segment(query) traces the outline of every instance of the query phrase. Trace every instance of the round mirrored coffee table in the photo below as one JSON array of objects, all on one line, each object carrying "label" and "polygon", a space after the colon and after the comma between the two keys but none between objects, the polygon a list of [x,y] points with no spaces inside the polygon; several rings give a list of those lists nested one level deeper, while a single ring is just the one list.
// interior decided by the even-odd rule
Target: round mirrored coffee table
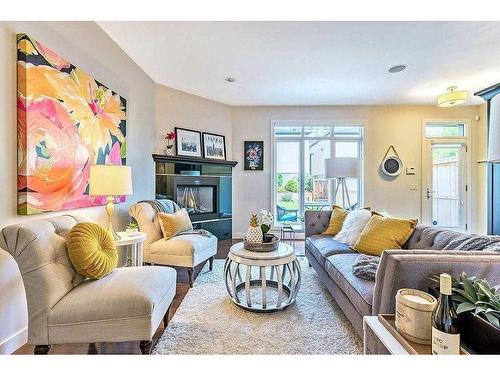
[{"label": "round mirrored coffee table", "polygon": [[225,284],[230,298],[237,306],[243,309],[256,312],[275,312],[283,310],[294,303],[301,284],[301,269],[294,250],[290,245],[281,243],[278,249],[272,252],[255,252],[244,249],[243,241],[232,246],[226,260],[224,271]]}]

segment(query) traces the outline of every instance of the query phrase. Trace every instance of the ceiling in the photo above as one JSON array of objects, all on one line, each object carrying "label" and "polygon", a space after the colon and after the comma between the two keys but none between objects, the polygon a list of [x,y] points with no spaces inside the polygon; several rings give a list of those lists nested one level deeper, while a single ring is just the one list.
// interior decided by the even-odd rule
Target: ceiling
[{"label": "ceiling", "polygon": [[[447,86],[457,85],[460,90],[468,90],[471,97],[475,91],[500,82],[500,22],[97,22],[102,29],[157,83],[230,105],[348,105],[397,104],[435,104],[437,95],[446,91]],[[391,74],[386,71],[394,64],[405,64],[409,67],[403,72]],[[480,98],[471,98],[468,104],[481,103]],[[235,77],[237,82],[227,83],[225,77]]]}]

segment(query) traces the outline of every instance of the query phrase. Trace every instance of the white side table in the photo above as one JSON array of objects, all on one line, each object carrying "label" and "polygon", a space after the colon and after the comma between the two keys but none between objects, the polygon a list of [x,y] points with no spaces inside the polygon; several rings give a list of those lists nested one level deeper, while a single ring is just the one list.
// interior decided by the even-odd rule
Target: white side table
[{"label": "white side table", "polygon": [[[234,304],[243,309],[255,312],[275,312],[283,310],[294,303],[301,284],[301,269],[294,250],[289,244],[280,243],[277,250],[270,252],[256,252],[245,250],[243,241],[232,246],[226,260],[224,271],[225,284],[230,298]],[[257,292],[252,297],[252,288]],[[243,279],[240,270],[244,272],[245,278]]]},{"label": "white side table", "polygon": [[127,232],[116,232],[121,238],[115,241],[115,245],[118,247],[125,247],[125,254],[126,266],[130,266],[134,267],[143,265],[143,244],[146,238],[146,233],[142,232],[135,232],[131,233]]}]

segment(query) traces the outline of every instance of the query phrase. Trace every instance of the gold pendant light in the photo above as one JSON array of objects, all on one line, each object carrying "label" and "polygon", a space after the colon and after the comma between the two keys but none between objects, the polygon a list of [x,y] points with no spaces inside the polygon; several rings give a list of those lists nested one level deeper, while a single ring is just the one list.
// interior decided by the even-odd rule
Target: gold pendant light
[{"label": "gold pendant light", "polygon": [[454,106],[465,103],[468,97],[468,91],[456,91],[457,86],[452,86],[447,88],[448,92],[443,94],[439,95],[437,99],[437,105],[440,107],[449,107]]}]

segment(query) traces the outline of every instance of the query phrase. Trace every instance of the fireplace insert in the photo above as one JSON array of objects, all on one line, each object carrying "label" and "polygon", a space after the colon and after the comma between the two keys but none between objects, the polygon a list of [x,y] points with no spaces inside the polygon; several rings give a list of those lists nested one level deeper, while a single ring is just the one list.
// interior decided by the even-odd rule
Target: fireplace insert
[{"label": "fireplace insert", "polygon": [[181,208],[185,208],[193,221],[215,219],[220,217],[220,204],[219,200],[220,188],[220,177],[198,176],[175,176],[173,180],[174,184],[173,188],[174,200]]},{"label": "fireplace insert", "polygon": [[190,185],[177,185],[176,192],[176,203],[182,208],[186,208],[186,209],[190,215],[195,214],[206,214],[215,213],[216,206],[215,202],[216,192],[216,186],[210,185],[206,186]]}]

